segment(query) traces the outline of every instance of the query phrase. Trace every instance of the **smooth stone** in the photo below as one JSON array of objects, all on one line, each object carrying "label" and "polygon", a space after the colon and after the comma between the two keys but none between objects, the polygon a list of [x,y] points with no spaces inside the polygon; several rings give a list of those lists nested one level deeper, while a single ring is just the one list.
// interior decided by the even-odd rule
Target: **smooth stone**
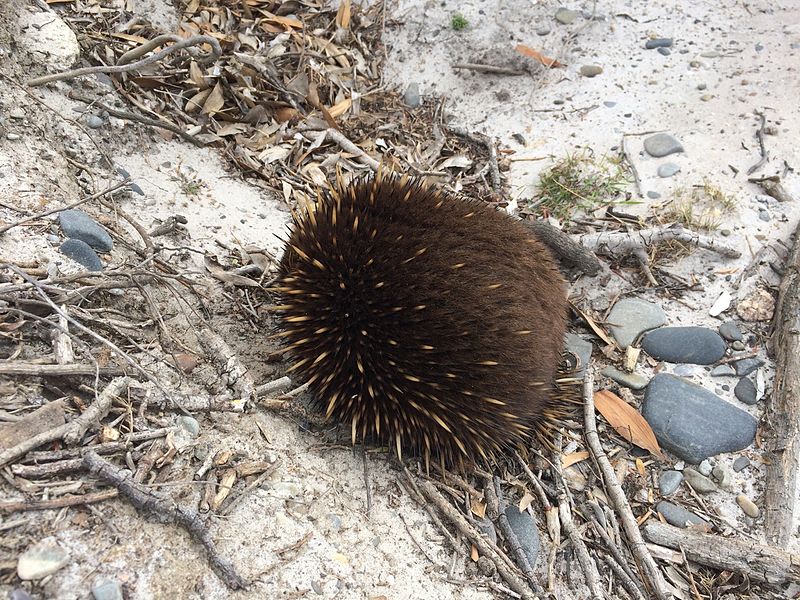
[{"label": "smooth stone", "polygon": [[658,192],[650,190],[646,194],[648,198],[653,199],[657,199],[661,197],[661,194]]},{"label": "smooth stone", "polygon": [[673,374],[683,377],[688,377],[693,378],[698,376],[703,372],[697,365],[687,364],[678,364],[672,370]]},{"label": "smooth stone", "polygon": [[198,437],[200,430],[200,423],[194,418],[187,415],[181,415],[176,418],[176,425],[182,430],[192,437]]},{"label": "smooth stone", "polygon": [[718,331],[723,338],[729,341],[741,341],[745,338],[737,325],[734,321],[726,321],[719,326]]},{"label": "smooth stone", "polygon": [[580,67],[580,74],[588,78],[591,78],[597,76],[603,72],[603,68],[598,65],[584,65]]},{"label": "smooth stone", "polygon": [[684,476],[688,484],[698,493],[705,494],[715,491],[717,488],[713,481],[701,473],[691,468],[684,469]]},{"label": "smooth stone", "polygon": [[[81,53],[80,47],[75,33],[57,13],[52,11],[28,13],[23,12],[20,16],[19,21],[20,29],[23,33],[14,41],[37,56],[38,64],[51,66],[55,70],[61,70],[68,69],[79,60]],[[10,5],[5,1],[4,6]]]},{"label": "smooth stone", "polygon": [[735,341],[731,342],[731,348],[736,351],[744,351],[746,348],[745,344],[741,341]]},{"label": "smooth stone", "polygon": [[732,297],[730,293],[726,290],[724,290],[710,308],[708,314],[713,317],[717,317],[718,316],[730,308]]},{"label": "smooth stone", "polygon": [[702,91],[707,89],[707,84],[705,83],[699,83],[696,87],[696,89]]},{"label": "smooth stone", "polygon": [[108,232],[86,213],[78,209],[71,209],[60,212],[58,219],[60,227],[67,237],[81,240],[88,244],[98,251],[107,252],[113,248],[113,242]]},{"label": "smooth stone", "polygon": [[68,564],[70,559],[67,551],[55,544],[44,542],[31,547],[21,554],[18,560],[17,569],[17,573],[20,579],[25,580],[34,580],[41,579],[56,572]]},{"label": "smooth stone", "polygon": [[769,212],[765,209],[760,209],[758,213],[758,216],[761,221],[768,222],[771,220],[771,216]]},{"label": "smooth stone", "polygon": [[668,56],[671,54],[671,50],[669,48],[665,47],[659,47],[657,50],[658,53],[664,56]]},{"label": "smooth stone", "polygon": [[579,368],[575,373],[575,377],[582,377],[591,361],[591,356],[593,348],[592,343],[573,333],[567,333],[565,337],[565,349],[569,352],[574,354],[578,357],[579,363]]},{"label": "smooth stone", "polygon": [[651,39],[646,41],[645,48],[647,49],[651,49],[669,47],[673,45],[673,38],[658,38],[656,39]]},{"label": "smooth stone", "polygon": [[701,461],[697,467],[697,471],[699,471],[702,475],[707,476],[711,475],[713,467],[708,459]]},{"label": "smooth stone", "polygon": [[640,390],[645,388],[649,381],[647,378],[635,373],[627,373],[610,366],[608,366],[601,370],[601,375],[608,377],[623,386],[635,390]]},{"label": "smooth stone", "polygon": [[733,470],[738,473],[750,466],[750,461],[748,457],[744,456],[740,456],[735,459],[733,466]]},{"label": "smooth stone", "polygon": [[659,133],[644,139],[644,150],[650,155],[657,158],[666,156],[675,153],[684,151],[683,147],[679,141],[671,135],[664,133]]},{"label": "smooth stone", "polygon": [[30,595],[26,590],[19,588],[15,588],[10,591],[8,595],[8,600],[34,600],[33,596]]},{"label": "smooth stone", "polygon": [[666,327],[646,334],[642,340],[641,346],[651,357],[671,363],[711,364],[722,358],[725,353],[725,344],[719,334],[709,328],[701,327]]},{"label": "smooth stone", "polygon": [[84,266],[90,271],[102,271],[103,267],[102,261],[93,249],[86,242],[76,239],[69,239],[62,243],[59,249],[62,254]]},{"label": "smooth stone", "polygon": [[719,485],[722,489],[730,489],[731,487],[733,476],[731,470],[726,466],[722,464],[719,464],[714,467],[712,474],[713,478]]},{"label": "smooth stone", "polygon": [[603,103],[605,106],[610,108],[616,106],[617,103],[614,101],[604,101]]},{"label": "smooth stone", "polygon": [[765,364],[763,360],[756,358],[746,358],[733,363],[737,376],[745,376],[750,374]]},{"label": "smooth stone", "polygon": [[679,487],[683,479],[683,475],[680,471],[670,470],[662,473],[658,483],[660,493],[664,496],[668,496],[674,493]]},{"label": "smooth stone", "polygon": [[100,128],[105,124],[102,118],[96,115],[89,115],[86,120],[87,126],[92,129],[98,129]]},{"label": "smooth stone", "polygon": [[533,518],[527,513],[521,513],[516,506],[508,506],[504,512],[507,518],[512,531],[515,533],[520,544],[527,557],[531,567],[535,566],[540,546],[540,542],[539,531]]},{"label": "smooth stone", "polygon": [[657,173],[660,177],[665,178],[670,177],[674,175],[680,171],[680,166],[674,163],[671,162],[660,165],[658,168]]},{"label": "smooth stone", "polygon": [[713,368],[710,373],[712,377],[731,376],[735,376],[736,374],[735,369],[729,364],[722,364]]},{"label": "smooth stone", "polygon": [[404,96],[404,103],[411,108],[415,108],[421,105],[421,99],[419,89],[419,84],[416,82],[411,82],[406,89]]},{"label": "smooth stone", "polygon": [[734,452],[748,447],[754,439],[758,422],[750,415],[700,386],[672,374],[659,373],[652,378],[647,388],[641,412],[653,430],[661,446],[689,463],[696,464],[709,457],[725,452]]},{"label": "smooth stone", "polygon": [[736,498],[737,503],[746,515],[752,518],[756,518],[760,515],[760,511],[758,507],[747,496],[743,494],[739,494]]},{"label": "smooth stone", "polygon": [[559,23],[567,25],[573,23],[580,14],[578,11],[567,9],[562,7],[557,10],[555,14],[555,18]]},{"label": "smooth stone", "polygon": [[616,303],[609,314],[608,321],[612,336],[623,350],[635,342],[642,333],[662,326],[666,323],[666,316],[660,306],[637,298],[625,298]]},{"label": "smooth stone", "polygon": [[755,384],[747,377],[742,377],[734,388],[734,394],[742,403],[749,405],[755,405],[757,401],[757,396]]},{"label": "smooth stone", "polygon": [[106,581],[97,585],[92,588],[92,594],[95,600],[124,600],[124,597],[122,587],[118,581]]},{"label": "smooth stone", "polygon": [[551,30],[549,26],[543,26],[536,29],[536,34],[540,36],[545,36],[549,34]]},{"label": "smooth stone", "polygon": [[656,509],[664,518],[667,522],[676,527],[685,528],[690,524],[703,525],[708,525],[707,521],[682,507],[667,501],[663,500],[656,504]]}]

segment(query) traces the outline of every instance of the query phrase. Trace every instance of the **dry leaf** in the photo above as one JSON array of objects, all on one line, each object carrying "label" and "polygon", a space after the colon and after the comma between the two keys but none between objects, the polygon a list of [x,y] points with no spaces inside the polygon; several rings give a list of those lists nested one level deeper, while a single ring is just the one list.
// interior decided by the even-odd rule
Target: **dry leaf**
[{"label": "dry leaf", "polygon": [[485,515],[486,509],[486,504],[483,502],[476,499],[471,499],[471,512],[478,517],[482,519]]},{"label": "dry leaf", "polygon": [[582,311],[574,304],[570,303],[571,308],[575,312],[587,323],[594,333],[608,345],[614,345],[614,343],[603,329],[587,314]]},{"label": "dry leaf", "polygon": [[601,390],[593,394],[596,408],[618,433],[629,442],[649,451],[659,458],[664,458],[654,433],[649,425],[639,412],[611,391],[607,390]]},{"label": "dry leaf", "polygon": [[523,55],[531,58],[539,62],[546,67],[550,68],[557,67],[562,67],[566,66],[555,59],[547,57],[535,50],[523,44],[517,44],[516,51]]},{"label": "dry leaf", "polygon": [[199,111],[206,100],[211,93],[212,90],[209,88],[200,91],[196,94],[187,100],[184,108],[185,112],[189,113],[193,113]]},{"label": "dry leaf", "polygon": [[348,111],[352,105],[352,98],[347,98],[331,107],[328,111],[330,115],[334,118],[338,117]]},{"label": "dry leaf", "polygon": [[471,551],[470,555],[473,562],[477,562],[479,558],[479,555],[478,550],[474,544],[472,545],[471,546]]},{"label": "dry leaf", "polygon": [[212,115],[220,111],[224,105],[224,98],[221,83],[217,82],[213,89],[206,100],[203,105],[202,114],[210,114]]},{"label": "dry leaf", "polygon": [[204,258],[204,262],[207,269],[213,276],[222,282],[240,286],[257,287],[260,285],[255,281],[247,277],[225,271],[221,265],[210,255],[206,255]]},{"label": "dry leaf", "polygon": [[526,491],[520,501],[518,505],[518,509],[520,513],[525,512],[530,505],[535,496]]},{"label": "dry leaf", "polygon": [[305,25],[295,17],[289,16],[278,16],[265,11],[263,14],[265,15],[265,21],[279,24],[288,30],[297,29],[302,29]]},{"label": "dry leaf", "polygon": [[339,6],[336,17],[336,23],[338,27],[346,29],[349,28],[351,15],[351,4],[350,0],[342,0]]},{"label": "dry leaf", "polygon": [[584,460],[589,457],[589,451],[577,451],[570,454],[566,455],[562,457],[562,468],[566,468]]}]

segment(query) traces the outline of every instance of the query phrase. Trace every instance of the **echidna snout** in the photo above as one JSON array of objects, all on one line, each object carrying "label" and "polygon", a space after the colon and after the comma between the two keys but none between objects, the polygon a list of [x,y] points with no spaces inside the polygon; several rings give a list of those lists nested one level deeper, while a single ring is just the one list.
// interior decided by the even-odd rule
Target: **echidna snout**
[{"label": "echidna snout", "polygon": [[525,439],[557,408],[552,386],[561,356],[567,313],[565,284],[548,249],[517,221],[479,201],[460,198],[406,177],[379,174],[323,193],[313,208],[296,215],[280,266],[276,289],[280,297],[279,320],[294,362],[290,369],[309,384],[315,400],[327,416],[350,425],[353,441],[373,437],[396,446],[399,455],[404,446],[447,459],[486,459],[501,449]]}]

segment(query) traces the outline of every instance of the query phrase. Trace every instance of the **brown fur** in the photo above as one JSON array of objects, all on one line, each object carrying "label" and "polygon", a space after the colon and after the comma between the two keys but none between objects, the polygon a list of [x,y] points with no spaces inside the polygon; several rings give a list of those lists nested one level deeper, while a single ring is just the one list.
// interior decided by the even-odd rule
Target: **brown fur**
[{"label": "brown fur", "polygon": [[401,447],[412,447],[447,459],[487,457],[509,445],[527,439],[541,420],[550,418],[558,402],[554,397],[554,380],[561,355],[567,315],[565,284],[548,249],[517,221],[483,203],[455,197],[408,178],[378,175],[323,195],[313,211],[297,216],[282,260],[276,289],[281,297],[280,319],[295,362],[293,368],[310,387],[326,415],[351,424],[353,439],[373,436]]}]

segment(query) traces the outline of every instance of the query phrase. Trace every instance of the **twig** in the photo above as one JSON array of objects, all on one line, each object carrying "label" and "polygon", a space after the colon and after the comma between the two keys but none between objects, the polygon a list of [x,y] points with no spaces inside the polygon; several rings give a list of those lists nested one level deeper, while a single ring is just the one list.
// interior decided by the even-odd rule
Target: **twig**
[{"label": "twig", "polygon": [[578,529],[572,520],[571,507],[565,496],[559,503],[558,509],[562,528],[569,538],[575,550],[584,575],[585,581],[590,591],[592,599],[597,600],[602,600],[605,598],[596,564],[592,559]]},{"label": "twig", "polygon": [[673,597],[667,590],[662,575],[653,558],[649,553],[641,535],[638,525],[612,466],[602,447],[597,431],[593,393],[593,377],[591,371],[587,371],[585,376],[583,393],[584,397],[584,421],[586,442],[600,470],[607,495],[620,519],[627,538],[628,544],[643,578],[649,585],[651,593],[659,600],[667,600]]},{"label": "twig", "polygon": [[0,502],[0,513],[5,513],[46,510],[96,503],[115,498],[119,495],[118,490],[112,488],[97,492],[76,496],[72,495],[53,498],[47,500],[33,501],[12,501]]},{"label": "twig", "polygon": [[92,364],[75,363],[69,364],[40,364],[17,361],[9,361],[0,363],[0,375],[13,376],[48,377],[87,376],[94,376],[98,374],[108,376],[122,375],[126,372],[121,366],[100,366]]},{"label": "twig", "polygon": [[256,389],[256,393],[258,397],[263,397],[287,387],[292,384],[292,380],[287,375],[280,378],[260,385]]},{"label": "twig", "polygon": [[157,491],[149,489],[134,482],[130,473],[121,471],[95,453],[90,451],[83,456],[84,464],[90,471],[101,479],[117,488],[122,496],[126,498],[135,508],[152,516],[163,523],[173,523],[185,529],[194,540],[204,548],[211,568],[225,584],[231,590],[247,589],[249,583],[237,573],[233,565],[217,553],[214,542],[200,516],[196,511],[179,506],[170,498]]},{"label": "twig", "polygon": [[52,214],[65,211],[76,207],[87,202],[97,199],[121,189],[126,188],[130,182],[129,178],[125,180],[110,187],[102,191],[79,200],[65,206],[41,212],[30,216],[10,224],[0,227],[0,235],[13,228],[26,223],[43,218]]},{"label": "twig", "polygon": [[492,187],[494,191],[500,193],[502,186],[502,182],[497,159],[497,152],[493,140],[484,134],[474,133],[462,128],[449,126],[448,129],[456,135],[466,138],[487,148],[489,155],[488,165],[492,180]]},{"label": "twig", "polygon": [[380,163],[371,157],[364,151],[344,136],[342,132],[332,128],[327,128],[322,134],[324,138],[322,142],[326,139],[335,143],[344,151],[355,155],[360,162],[370,167],[375,172],[379,171]]},{"label": "twig", "polygon": [[749,178],[748,181],[753,183],[757,183],[763,188],[766,193],[780,202],[790,202],[794,201],[794,198],[782,184],[779,176],[774,176],[755,178]]},{"label": "twig", "polygon": [[204,350],[222,378],[226,387],[232,390],[236,397],[233,402],[235,410],[244,410],[249,402],[253,402],[257,399],[255,386],[249,373],[236,354],[222,338],[222,337],[207,327],[203,327],[197,333],[197,337]]},{"label": "twig", "polygon": [[634,178],[634,181],[638,196],[642,197],[642,189],[641,180],[637,169],[629,149],[626,139],[628,134],[623,135],[621,144],[624,156],[630,168]]},{"label": "twig", "polygon": [[754,112],[760,119],[760,124],[758,129],[756,132],[756,136],[759,144],[761,159],[747,170],[747,175],[750,175],[764,165],[768,159],[768,154],[765,147],[764,138],[764,131],[766,123],[766,118],[764,112],[755,109]]},{"label": "twig", "polygon": [[525,75],[524,71],[517,69],[486,64],[476,63],[454,63],[451,68],[470,70],[488,74],[516,76]]},{"label": "twig", "polygon": [[65,424],[40,433],[12,447],[0,452],[0,467],[4,466],[10,462],[37,447],[56,440],[69,439],[73,445],[77,443],[88,428],[103,414],[103,410],[107,411],[113,398],[127,388],[131,380],[125,376],[114,380],[109,384],[92,406],[83,413],[69,422]]},{"label": "twig", "polygon": [[212,45],[212,53],[206,61],[210,62],[217,59],[222,53],[219,43],[215,38],[205,35],[197,35],[184,39],[146,58],[133,63],[111,66],[98,66],[81,68],[31,79],[26,83],[29,87],[33,87],[56,81],[71,79],[79,76],[100,73],[111,74],[128,72],[157,62],[174,51],[205,43]]},{"label": "twig", "polygon": [[369,473],[367,452],[362,444],[361,453],[362,451],[363,469],[363,475],[365,487],[366,499],[367,506],[366,507],[366,517],[369,519],[372,507],[372,493]]},{"label": "twig", "polygon": [[581,245],[585,248],[612,258],[618,259],[640,250],[646,250],[652,246],[661,243],[674,240],[698,246],[717,253],[726,258],[737,258],[741,256],[741,251],[726,245],[715,239],[686,229],[679,225],[669,227],[658,227],[629,232],[613,232],[609,231],[585,234],[578,237]]},{"label": "twig", "polygon": [[140,223],[121,208],[110,202],[100,199],[101,204],[112,210],[130,224],[135,229],[142,239],[145,247],[144,252],[144,258],[146,261],[151,259],[154,255],[156,250],[152,241],[147,231]]}]

